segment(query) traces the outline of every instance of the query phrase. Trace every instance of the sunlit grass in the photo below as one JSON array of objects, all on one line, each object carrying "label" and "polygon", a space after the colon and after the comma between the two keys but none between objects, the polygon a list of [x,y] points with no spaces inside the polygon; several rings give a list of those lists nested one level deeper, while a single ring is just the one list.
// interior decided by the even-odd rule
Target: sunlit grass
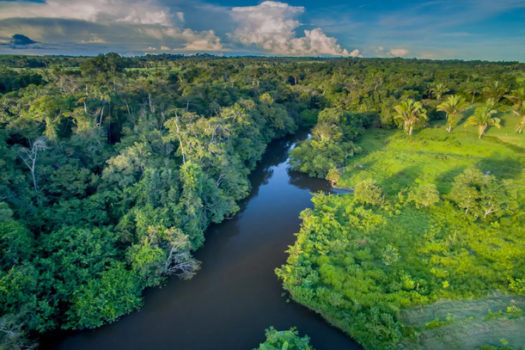
[{"label": "sunlit grass", "polygon": [[450,191],[450,184],[454,177],[470,166],[503,178],[512,178],[525,185],[522,170],[525,164],[525,135],[517,134],[514,129],[518,119],[509,113],[503,117],[502,129],[490,128],[485,136],[479,140],[476,127],[465,127],[460,124],[450,134],[439,124],[420,130],[410,137],[398,130],[378,129],[368,129],[359,143],[363,150],[361,154],[352,159],[343,172],[339,186],[350,187],[367,178],[372,178],[381,183],[390,196],[414,182],[425,183],[435,183],[442,195]]}]

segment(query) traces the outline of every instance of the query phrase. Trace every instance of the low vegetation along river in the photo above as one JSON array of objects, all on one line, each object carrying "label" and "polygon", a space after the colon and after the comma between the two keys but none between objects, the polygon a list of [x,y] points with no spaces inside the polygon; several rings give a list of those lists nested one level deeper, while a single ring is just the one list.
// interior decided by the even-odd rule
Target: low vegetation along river
[{"label": "low vegetation along river", "polygon": [[205,245],[195,255],[202,263],[202,268],[192,280],[186,281],[170,279],[163,288],[149,290],[146,294],[144,307],[139,311],[123,318],[117,322],[95,330],[64,334],[53,334],[41,344],[43,348],[66,349],[192,349],[252,349],[264,340],[264,329],[272,325],[279,329],[287,329],[295,325],[302,334],[308,334],[314,347],[319,350],[328,349],[360,349],[358,345],[315,313],[287,299],[274,273],[274,269],[284,263],[286,258],[285,250],[293,242],[300,223],[298,216],[303,209],[311,206],[311,192],[331,190],[327,181],[307,177],[290,171],[288,163],[288,154],[296,140],[288,139],[273,142],[251,178],[253,187],[251,195],[244,202],[238,215],[220,224],[211,226],[207,232]]}]

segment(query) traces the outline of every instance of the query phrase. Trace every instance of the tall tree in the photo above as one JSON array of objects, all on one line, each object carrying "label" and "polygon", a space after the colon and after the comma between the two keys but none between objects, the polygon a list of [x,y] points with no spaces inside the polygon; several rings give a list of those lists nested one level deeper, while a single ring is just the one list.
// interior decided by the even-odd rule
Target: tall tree
[{"label": "tall tree", "polygon": [[489,99],[493,99],[496,103],[500,101],[503,96],[507,93],[508,89],[508,87],[504,85],[499,81],[494,81],[492,84],[484,88],[483,91],[485,94]]},{"label": "tall tree", "polygon": [[453,127],[457,125],[461,112],[464,111],[467,106],[465,102],[460,96],[456,95],[450,95],[446,100],[436,107],[438,111],[442,111],[446,113],[447,121],[447,132],[451,132]]},{"label": "tall tree", "polygon": [[21,148],[20,151],[19,156],[30,171],[35,192],[38,193],[38,188],[36,176],[36,163],[38,156],[39,152],[47,150],[48,146],[46,142],[46,138],[44,136],[37,138],[34,142],[30,143],[30,148]]},{"label": "tall tree", "polygon": [[503,96],[507,99],[513,103],[514,107],[519,108],[525,100],[525,87],[523,87],[513,90],[512,90],[510,94]]},{"label": "tall tree", "polygon": [[516,132],[520,134],[522,133],[525,128],[525,101],[522,101],[521,105],[517,106],[514,108],[513,113],[517,115],[520,118],[516,127]]},{"label": "tall tree", "polygon": [[493,116],[498,113],[498,110],[494,108],[494,99],[488,99],[484,105],[477,108],[472,116],[470,116],[464,126],[474,125],[479,127],[478,137],[481,138],[484,134],[489,126],[501,127],[500,123],[500,119]]},{"label": "tall tree", "polygon": [[430,93],[435,96],[437,100],[441,100],[441,99],[443,95],[444,94],[450,90],[442,83],[437,83],[429,89]]},{"label": "tall tree", "polygon": [[410,99],[403,101],[398,105],[394,107],[395,112],[394,119],[402,121],[403,128],[408,135],[412,135],[413,130],[420,122],[428,120],[428,117],[424,108],[421,102]]}]

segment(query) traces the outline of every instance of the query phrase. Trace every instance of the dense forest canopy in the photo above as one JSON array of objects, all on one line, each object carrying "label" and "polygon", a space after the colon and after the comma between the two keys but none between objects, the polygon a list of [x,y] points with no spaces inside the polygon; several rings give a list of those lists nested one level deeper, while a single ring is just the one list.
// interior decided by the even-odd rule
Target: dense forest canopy
[{"label": "dense forest canopy", "polygon": [[[0,56],[0,335],[0,345],[10,348],[29,346],[40,334],[57,329],[95,328],[141,306],[143,289],[160,285],[168,275],[191,278],[200,266],[191,253],[204,244],[204,232],[210,223],[222,221],[239,210],[238,201],[247,196],[250,188],[248,177],[270,141],[306,127],[312,127],[311,137],[292,152],[292,163],[298,170],[344,184],[344,169],[367,150],[367,144],[358,143],[368,129],[402,127],[409,131],[450,120],[452,134],[461,105],[455,109],[442,105],[452,95],[475,107],[469,123],[479,127],[480,136],[496,127],[499,110],[512,114],[516,136],[523,128],[525,65],[516,62],[502,63],[387,59],[221,58],[210,56],[187,57],[166,55],[129,58],[110,54],[93,57],[46,57]],[[379,185],[371,182],[356,187],[356,204],[343,204],[359,212],[357,221],[369,229],[383,223],[379,213],[373,213],[368,206],[377,206],[386,214],[396,206]],[[500,200],[488,215],[486,207],[472,208],[463,198],[451,198],[449,202],[486,224],[482,217],[504,218],[524,202]],[[474,173],[466,173],[468,178],[458,179],[476,188],[506,187],[510,196],[517,189],[499,179],[487,180]],[[418,188],[413,201],[424,207],[436,200],[433,188]],[[513,266],[516,293],[523,293],[523,264]],[[310,283],[302,276],[293,281],[282,272],[286,289],[293,290],[292,283]],[[399,333],[388,333],[377,339],[389,341],[399,339]],[[384,322],[397,322],[395,312]],[[507,225],[518,225],[522,219],[512,219]],[[320,298],[345,298],[324,293]],[[396,249],[393,245],[389,256],[395,260]],[[348,332],[361,341],[360,333]],[[399,327],[387,332],[403,332]],[[348,264],[357,258],[348,256]]]}]

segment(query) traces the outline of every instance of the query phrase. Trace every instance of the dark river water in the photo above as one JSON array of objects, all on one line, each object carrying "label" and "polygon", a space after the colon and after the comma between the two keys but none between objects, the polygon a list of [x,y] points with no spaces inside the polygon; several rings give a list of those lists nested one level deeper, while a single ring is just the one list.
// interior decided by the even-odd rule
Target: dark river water
[{"label": "dark river water", "polygon": [[144,305],[142,309],[115,322],[95,330],[50,335],[42,342],[42,349],[113,349],[246,350],[253,349],[264,340],[264,329],[272,325],[280,330],[296,326],[301,334],[308,334],[314,347],[318,350],[361,349],[359,345],[323,320],[319,315],[292,301],[288,301],[273,270],[285,262],[286,256],[284,252],[295,240],[294,233],[298,231],[300,222],[297,215],[304,209],[311,206],[312,192],[321,191],[327,192],[331,189],[326,181],[310,178],[290,171],[287,159],[295,139],[273,141],[251,178],[253,189],[249,197],[242,203],[240,212],[230,220],[210,226],[206,234],[206,244],[194,254],[202,263],[202,268],[194,278],[188,281],[170,279],[163,288],[150,289],[146,292]]}]

